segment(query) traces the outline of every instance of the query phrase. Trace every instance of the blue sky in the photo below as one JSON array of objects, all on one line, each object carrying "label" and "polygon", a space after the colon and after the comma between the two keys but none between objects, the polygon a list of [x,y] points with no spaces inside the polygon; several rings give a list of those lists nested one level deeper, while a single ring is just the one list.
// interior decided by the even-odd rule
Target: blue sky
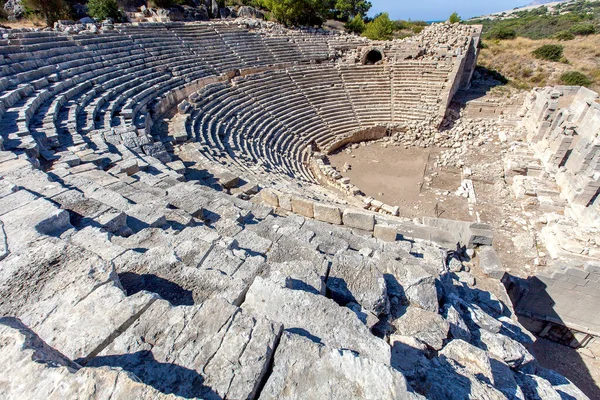
[{"label": "blue sky", "polygon": [[446,20],[451,13],[455,11],[464,19],[485,14],[507,10],[530,3],[532,0],[411,0],[407,1],[403,0],[370,0],[373,6],[370,12],[370,16],[380,12],[389,12],[391,19],[434,20]]}]

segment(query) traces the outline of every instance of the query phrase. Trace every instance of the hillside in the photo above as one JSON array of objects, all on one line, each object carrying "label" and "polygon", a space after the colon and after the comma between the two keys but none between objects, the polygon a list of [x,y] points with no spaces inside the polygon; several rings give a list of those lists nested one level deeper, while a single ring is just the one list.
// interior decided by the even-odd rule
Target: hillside
[{"label": "hillside", "polygon": [[[600,89],[600,34],[600,1],[588,1],[578,0],[534,8],[515,10],[510,13],[505,13],[468,20],[467,24],[483,24],[483,43],[479,62],[480,66],[499,72],[506,78],[511,86],[521,89],[528,89],[538,86],[565,84],[571,83],[561,77],[564,73],[579,72],[589,80],[588,86],[594,90]],[[561,55],[554,61],[535,57],[532,53],[543,45],[558,45]]]}]

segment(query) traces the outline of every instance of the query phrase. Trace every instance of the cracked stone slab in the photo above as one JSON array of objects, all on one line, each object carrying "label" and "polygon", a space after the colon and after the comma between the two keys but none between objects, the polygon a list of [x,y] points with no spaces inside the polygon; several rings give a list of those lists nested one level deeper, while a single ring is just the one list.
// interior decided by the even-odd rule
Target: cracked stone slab
[{"label": "cracked stone slab", "polygon": [[275,354],[273,370],[261,394],[260,399],[312,399],[323,398],[344,400],[349,399],[421,399],[422,397],[412,392],[403,375],[399,372],[387,365],[357,356],[353,352],[346,350],[340,350],[316,343],[304,337],[285,331]]},{"label": "cracked stone slab", "polygon": [[284,287],[279,283],[272,280],[256,277],[247,293],[242,308],[250,314],[257,317],[263,317],[282,323],[288,330],[292,328],[317,342],[321,342],[333,348],[351,350],[367,358],[386,364],[390,363],[390,348],[387,343],[371,334],[369,330],[358,318],[354,312],[345,307],[341,307],[332,300],[322,296],[300,290],[294,290]]},{"label": "cracked stone slab", "polygon": [[130,398],[141,399],[172,400],[182,398],[171,394],[164,394],[156,389],[141,382],[128,372],[118,369],[105,367],[99,368],[82,368],[44,342],[40,337],[16,318],[0,318],[0,397],[4,398],[51,399],[55,400],[75,398],[97,400],[112,398],[119,399]]},{"label": "cracked stone slab", "polygon": [[327,287],[335,301],[342,305],[354,302],[358,303],[365,309],[373,314],[378,315],[389,313],[389,304],[387,294],[386,282],[382,273],[378,269],[375,261],[369,258],[364,257],[358,253],[346,252],[336,256],[332,260],[330,271],[327,280]]},{"label": "cracked stone slab", "polygon": [[165,301],[157,301],[127,330],[86,365],[93,366],[119,366],[133,372],[145,382],[161,387],[163,391],[182,394],[186,397],[198,397],[208,399],[227,398],[238,399],[255,397],[261,381],[266,373],[282,328],[280,324],[273,323],[263,318],[253,318],[236,307],[220,299],[212,299],[199,305],[174,307]]}]

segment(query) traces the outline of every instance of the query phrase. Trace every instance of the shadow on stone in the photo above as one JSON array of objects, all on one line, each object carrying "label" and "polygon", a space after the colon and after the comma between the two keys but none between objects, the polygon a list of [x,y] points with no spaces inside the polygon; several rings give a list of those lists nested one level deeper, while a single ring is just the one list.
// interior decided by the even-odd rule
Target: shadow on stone
[{"label": "shadow on stone", "polygon": [[158,294],[164,299],[168,301],[174,306],[189,306],[194,304],[193,294],[191,290],[187,290],[175,283],[152,274],[145,274],[141,275],[129,272],[119,274],[120,281],[128,296],[130,296],[144,290]]},{"label": "shadow on stone", "polygon": [[195,371],[175,364],[158,362],[151,351],[141,351],[136,353],[119,355],[99,356],[91,360],[87,367],[118,367],[135,375],[139,380],[145,384],[153,387],[164,394],[171,394],[187,398],[200,398],[213,400],[222,399],[213,390],[204,385],[204,378]]}]

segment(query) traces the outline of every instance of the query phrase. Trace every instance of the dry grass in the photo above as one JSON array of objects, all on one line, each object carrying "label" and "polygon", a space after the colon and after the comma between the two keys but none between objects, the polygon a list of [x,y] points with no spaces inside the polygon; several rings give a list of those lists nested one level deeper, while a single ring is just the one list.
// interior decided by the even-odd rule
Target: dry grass
[{"label": "dry grass", "polygon": [[46,28],[46,23],[41,19],[31,17],[29,18],[23,18],[16,21],[1,21],[1,25],[8,27],[12,29],[31,28]]},{"label": "dry grass", "polygon": [[[593,80],[592,90],[600,91],[600,35],[593,35],[585,37],[578,37],[571,41],[559,41],[551,39],[535,40],[520,37],[512,40],[497,40],[484,42],[488,48],[482,49],[479,60],[479,64],[487,68],[496,70],[509,79],[511,85],[520,89],[529,89],[536,86],[555,85],[560,84],[560,77],[564,72],[576,70],[582,72]],[[567,63],[545,61],[534,58],[531,53],[536,49],[545,44],[559,44],[564,46],[564,53]]]}]

